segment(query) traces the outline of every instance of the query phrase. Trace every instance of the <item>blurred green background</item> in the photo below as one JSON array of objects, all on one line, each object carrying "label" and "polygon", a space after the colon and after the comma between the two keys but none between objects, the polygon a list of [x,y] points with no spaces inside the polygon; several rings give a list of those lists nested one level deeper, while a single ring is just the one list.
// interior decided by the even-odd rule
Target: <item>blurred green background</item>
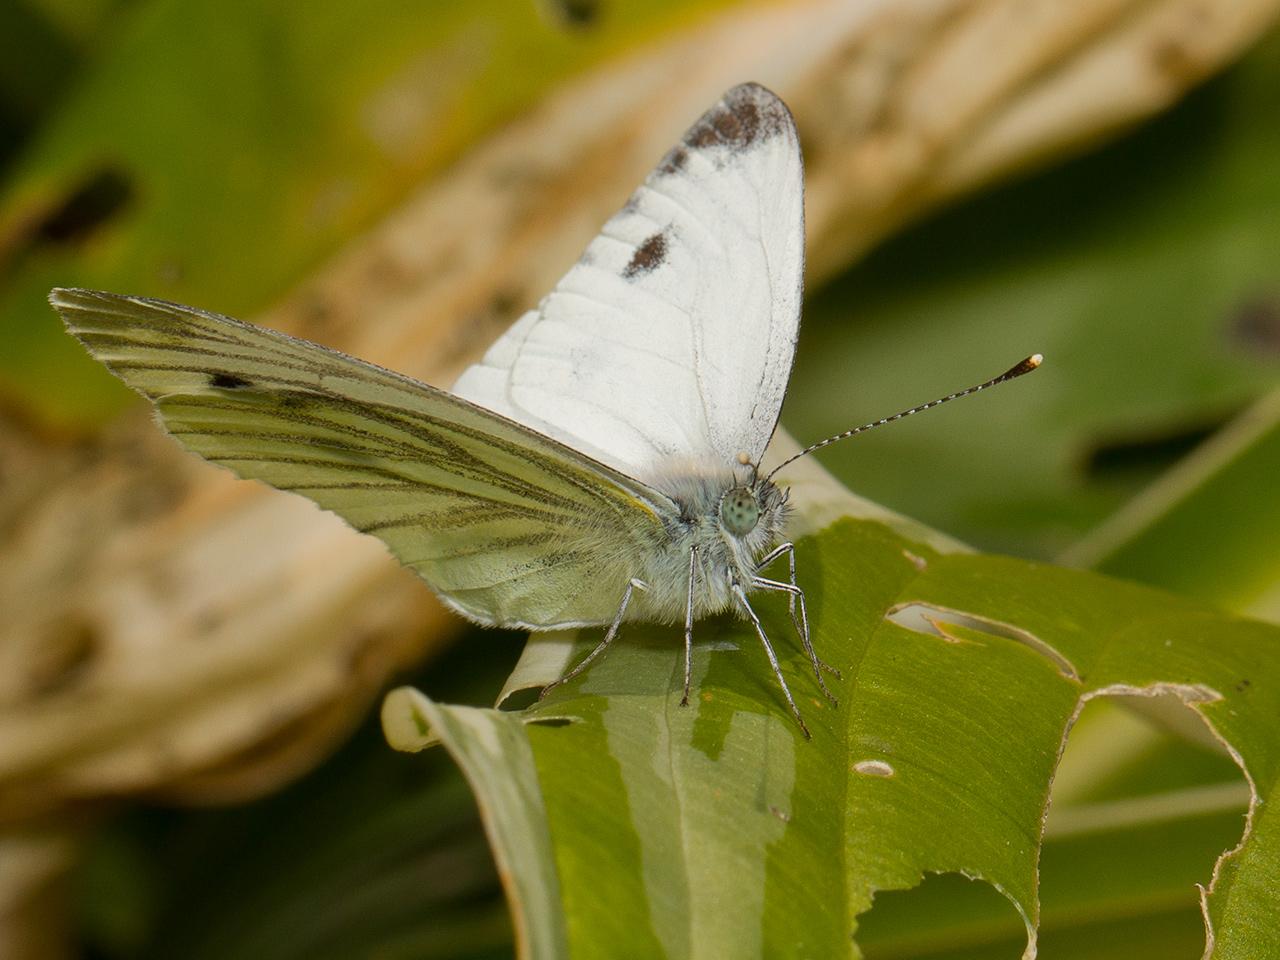
[{"label": "blurred green background", "polygon": [[[1085,563],[1272,617],[1280,573],[1280,443],[1272,394],[1280,381],[1280,40],[1274,35],[1165,114],[1103,147],[970,198],[910,227],[810,294],[784,424],[806,442],[968,385],[1037,350],[1047,363],[1032,380],[830,449],[822,461],[855,491],[983,549]],[[204,0],[7,0],[0,20],[0,400],[66,435],[95,430],[129,403],[129,396],[64,334],[43,298],[55,283],[137,291],[252,316],[476,142],[564,81],[728,3],[436,3],[272,5]],[[372,721],[327,763],[280,794],[231,810],[203,811],[119,805],[86,818],[86,854],[71,883],[69,928],[76,952],[92,957],[504,957],[512,952],[505,908],[468,790],[443,755],[424,765],[391,754]],[[1239,807],[1199,810],[1116,851],[1068,838],[1046,850],[1044,956],[1198,956],[1203,936],[1191,886],[1239,834]],[[994,892],[962,880],[944,877],[878,901],[863,934],[874,956],[1014,957],[1021,951],[1019,924]],[[1092,783],[1090,798],[1240,780],[1230,761],[1141,720],[1107,718],[1083,720],[1126,730],[1129,749],[1113,778]],[[490,702],[520,651],[520,637],[473,631],[412,681],[437,699]],[[440,91],[404,129],[361,108],[371,91],[401,77]],[[1169,893],[1141,903],[1097,894],[1118,861],[1163,875]],[[1150,518],[1120,536],[1102,525],[1131,503]]]}]

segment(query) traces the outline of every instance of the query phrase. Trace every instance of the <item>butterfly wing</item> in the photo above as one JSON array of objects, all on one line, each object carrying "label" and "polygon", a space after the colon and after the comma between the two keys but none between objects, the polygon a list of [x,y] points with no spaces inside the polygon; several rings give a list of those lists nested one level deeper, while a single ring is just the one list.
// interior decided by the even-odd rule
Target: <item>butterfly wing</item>
[{"label": "butterfly wing", "polygon": [[726,465],[744,453],[757,464],[774,430],[792,366],[803,284],[803,170],[794,122],[784,104],[765,88],[751,83],[732,89],[684,135],[537,309],[526,314],[454,385],[454,392],[564,442],[632,476],[649,477],[652,466],[665,458],[713,457]]},{"label": "butterfly wing", "polygon": [[525,427],[447,393],[323,347],[233,319],[166,302],[83,290],[57,289],[49,297],[75,336],[119,377],[153,402],[166,429],[192,451],[237,473],[307,497],[344,518],[358,530],[375,535],[460,611],[483,623],[527,627],[580,625],[610,620],[629,577],[634,576],[637,552],[654,550],[664,537],[662,518],[676,509],[666,497]]}]

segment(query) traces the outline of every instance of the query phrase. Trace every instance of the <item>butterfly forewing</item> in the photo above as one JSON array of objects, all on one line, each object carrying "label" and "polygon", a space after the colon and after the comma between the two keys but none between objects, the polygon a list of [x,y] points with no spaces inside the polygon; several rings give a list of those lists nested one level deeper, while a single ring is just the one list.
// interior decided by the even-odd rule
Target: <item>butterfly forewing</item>
[{"label": "butterfly forewing", "polygon": [[684,135],[543,302],[514,326],[453,387],[456,393],[557,438],[632,476],[647,477],[649,468],[666,457],[707,458],[731,464],[741,452],[757,463],[775,427],[790,371],[798,326],[803,274],[803,168],[792,115],[776,96],[756,84],[734,87]]},{"label": "butterfly forewing", "polygon": [[664,535],[663,519],[676,509],[665,496],[552,440],[457,397],[323,347],[225,317],[166,302],[90,291],[61,289],[50,298],[76,336],[115,373],[154,403],[167,430],[193,451],[238,473],[305,496],[387,543],[395,555],[464,612],[482,622],[537,627],[604,622],[613,616],[618,596],[604,586],[615,581],[619,593],[634,573],[635,555],[652,551]]}]

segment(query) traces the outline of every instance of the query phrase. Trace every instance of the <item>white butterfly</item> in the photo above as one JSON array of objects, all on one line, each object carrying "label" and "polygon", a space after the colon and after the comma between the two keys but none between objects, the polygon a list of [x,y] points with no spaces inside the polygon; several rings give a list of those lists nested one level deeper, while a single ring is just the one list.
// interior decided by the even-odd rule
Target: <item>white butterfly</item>
[{"label": "white butterfly", "polygon": [[[240,474],[304,495],[382,540],[455,610],[482,624],[539,630],[609,625],[593,653],[547,690],[576,676],[609,646],[627,619],[685,624],[684,704],[688,702],[693,623],[703,616],[731,609],[751,621],[797,723],[806,728],[749,596],[759,589],[787,594],[794,623],[821,690],[834,702],[810,638],[804,594],[796,581],[794,546],[783,540],[788,496],[757,468],[776,426],[794,355],[803,282],[803,170],[795,126],[786,105],[764,88],[748,83],[731,90],[684,135],[546,298],[516,322],[448,393],[340,353],[233,319],[163,301],[74,289],[55,289],[49,300],[92,354],[154,404],[166,429],[189,449]],[[988,383],[840,435],[847,436],[1024,373],[1040,362],[1037,356]],[[786,555],[789,579],[766,578],[761,571]]]}]

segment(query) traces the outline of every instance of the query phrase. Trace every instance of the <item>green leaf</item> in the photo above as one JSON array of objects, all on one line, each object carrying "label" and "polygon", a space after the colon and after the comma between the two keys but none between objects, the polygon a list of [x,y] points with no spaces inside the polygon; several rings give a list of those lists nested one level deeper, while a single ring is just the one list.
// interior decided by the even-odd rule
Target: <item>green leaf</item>
[{"label": "green leaf", "polygon": [[[506,882],[516,928],[532,956],[564,957],[566,937],[558,904],[559,889],[554,873],[542,869],[552,858],[551,841],[545,826],[545,817],[533,755],[519,718],[499,711],[455,706],[444,709],[411,688],[399,688],[388,695],[383,708],[384,727],[393,746],[413,752],[440,739],[458,762],[472,786],[484,815],[501,875]],[[407,718],[411,724],[406,730],[400,727]]]},{"label": "green leaf", "polygon": [[[1251,833],[1240,850],[1222,862],[1209,904],[1217,934],[1214,957],[1253,957],[1280,948],[1280,923],[1269,886],[1280,867],[1280,822],[1269,813],[1280,765],[1280,628],[1228,616],[1166,594],[1093,574],[1000,557],[941,553],[874,522],[846,519],[798,543],[798,558],[820,653],[843,671],[838,710],[826,705],[794,639],[784,604],[759,602],[764,623],[783,655],[783,669],[815,737],[806,743],[788,714],[752,632],[730,619],[701,622],[696,632],[694,703],[681,709],[678,629],[629,625],[607,656],[577,680],[519,715],[505,714],[506,734],[459,741],[474,714],[419,704],[479,790],[490,836],[506,863],[532,872],[514,885],[558,890],[569,950],[583,956],[848,956],[851,937],[877,891],[911,888],[927,873],[958,873],[985,881],[1005,894],[1033,941],[1039,913],[1040,836],[1050,785],[1064,739],[1082,701],[1113,692],[1172,692],[1191,705],[1236,752],[1258,792]],[[513,811],[493,787],[511,768],[527,788],[530,752],[541,799]],[[560,920],[524,900],[513,909],[528,945],[551,936]],[[506,847],[504,822],[523,821],[522,841]],[[578,656],[596,639],[594,633],[577,638]],[[564,641],[534,637],[531,649]],[[553,856],[533,855],[548,839]]]}]

